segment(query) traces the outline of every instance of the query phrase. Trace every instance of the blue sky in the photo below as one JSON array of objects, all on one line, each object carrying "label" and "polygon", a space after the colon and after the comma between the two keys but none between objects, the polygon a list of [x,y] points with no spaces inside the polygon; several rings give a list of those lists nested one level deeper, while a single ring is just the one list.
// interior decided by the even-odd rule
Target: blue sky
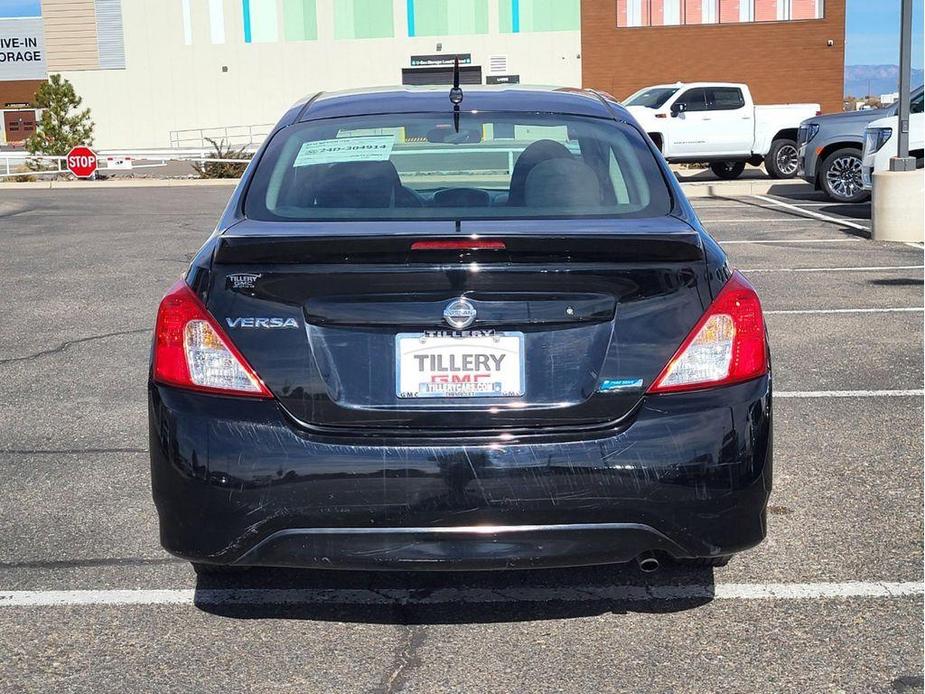
[{"label": "blue sky", "polygon": [[[873,64],[898,64],[899,58],[900,0],[847,0],[846,45],[846,65]],[[923,0],[913,0],[913,67],[923,68]]]},{"label": "blue sky", "polygon": [[22,17],[41,16],[40,5],[40,0],[0,0],[0,17]]}]

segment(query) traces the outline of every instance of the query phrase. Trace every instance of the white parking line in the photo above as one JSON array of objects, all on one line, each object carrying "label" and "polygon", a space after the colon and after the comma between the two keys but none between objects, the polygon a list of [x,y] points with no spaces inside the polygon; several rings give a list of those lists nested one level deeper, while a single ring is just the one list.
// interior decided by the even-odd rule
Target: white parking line
[{"label": "white parking line", "polygon": [[904,390],[857,390],[835,391],[776,391],[773,395],[774,398],[859,398],[882,397],[905,397],[916,396],[920,397],[925,395],[925,389],[906,389]]},{"label": "white parking line", "polygon": [[900,308],[854,308],[832,309],[811,309],[789,310],[767,310],[763,312],[766,315],[790,315],[813,314],[841,314],[864,313],[876,313],[921,312],[925,311],[925,307],[904,307]]},{"label": "white parking line", "polygon": [[700,218],[700,220],[704,225],[708,225],[716,223],[747,223],[751,222],[770,223],[782,223],[793,224],[794,222],[793,217],[762,218],[746,217],[748,218],[722,219],[708,219]]},{"label": "white parking line", "polygon": [[911,270],[920,270],[925,268],[923,265],[909,265],[905,266],[872,266],[850,267],[832,267],[810,268],[761,268],[743,269],[742,272],[747,273],[793,272],[795,273],[826,272],[844,272],[853,271],[857,272],[878,271]]},{"label": "white parking line", "polygon": [[866,231],[870,231],[869,227],[839,218],[826,215],[783,202],[777,200],[763,195],[755,195],[751,197],[776,205],[783,208],[798,212],[802,215],[841,225]]},{"label": "white parking line", "polygon": [[[791,203],[799,207],[830,207],[842,205],[843,204],[832,201],[826,202],[801,200],[797,199],[791,199],[794,201]],[[863,205],[870,206],[869,202],[865,203],[853,203],[851,207],[859,207]]]},{"label": "white parking line", "polygon": [[862,240],[856,237],[847,237],[849,238],[819,239],[784,239],[762,240],[735,240],[725,241],[721,240],[717,241],[722,245],[739,244],[777,244],[784,243],[788,244],[795,243],[842,243]]},{"label": "white parking line", "polygon": [[478,588],[445,588],[421,596],[418,591],[403,589],[210,589],[18,591],[0,592],[0,607],[118,606],[135,605],[379,605],[409,604],[426,605],[470,603],[559,602],[586,602],[596,600],[625,601],[633,602],[702,599],[785,600],[864,598],[895,598],[921,596],[925,590],[923,582],[846,582],[842,583],[796,583],[756,584],[609,585],[548,588],[518,587],[500,589]]}]

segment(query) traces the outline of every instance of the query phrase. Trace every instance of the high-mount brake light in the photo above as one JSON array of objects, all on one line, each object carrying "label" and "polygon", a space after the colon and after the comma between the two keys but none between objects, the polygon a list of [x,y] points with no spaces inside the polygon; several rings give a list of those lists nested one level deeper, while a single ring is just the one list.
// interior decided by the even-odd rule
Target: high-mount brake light
[{"label": "high-mount brake light", "polygon": [[416,241],[411,244],[411,251],[444,250],[506,250],[506,245],[504,241],[496,240],[464,239],[454,240],[438,240]]},{"label": "high-mount brake light", "polygon": [[181,388],[217,394],[263,398],[271,398],[272,394],[187,284],[180,279],[167,293],[159,306],[155,331],[153,361],[153,377],[156,382]]},{"label": "high-mount brake light", "polygon": [[753,288],[737,270],[730,278],[650,388],[648,393],[664,393],[688,391],[740,383],[762,376],[768,372],[768,352],[764,320],[759,298]]}]

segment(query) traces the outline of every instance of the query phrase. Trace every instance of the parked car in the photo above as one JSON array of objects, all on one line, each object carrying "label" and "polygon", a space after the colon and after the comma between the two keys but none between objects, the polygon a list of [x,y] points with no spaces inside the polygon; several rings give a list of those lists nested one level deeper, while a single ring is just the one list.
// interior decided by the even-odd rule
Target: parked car
[{"label": "parked car", "polygon": [[861,178],[861,166],[864,131],[868,123],[896,111],[892,108],[852,111],[815,117],[801,123],[798,135],[799,159],[799,175],[817,189],[823,191],[830,200],[845,203],[863,202],[869,198],[869,193],[864,190]]},{"label": "parked car", "polygon": [[632,562],[649,571],[666,557],[714,566],[763,540],[771,481],[772,382],[767,338],[759,297],[704,229],[667,165],[631,115],[605,94],[508,86],[442,92],[429,87],[320,94],[296,105],[278,123],[243,176],[214,232],[159,306],[148,383],[152,485],[164,547],[204,572],[253,565],[356,569],[492,569]]},{"label": "parked car", "polygon": [[[874,172],[889,170],[890,160],[898,154],[898,115],[879,119],[869,123],[865,131],[863,155],[861,172],[863,187],[868,191],[872,189]],[[912,96],[910,101],[909,140],[909,156],[916,159],[916,168],[923,169],[923,133],[925,126],[923,119],[923,89],[919,88]]]},{"label": "parked car", "polygon": [[864,189],[861,171],[865,127],[872,121],[895,114],[898,106],[894,104],[886,108],[830,114],[812,118],[801,123],[798,136],[800,176],[834,201],[845,203],[863,202],[869,198],[869,192]]},{"label": "parked car", "polygon": [[647,87],[625,99],[624,104],[646,131],[669,162],[708,162],[712,171],[721,178],[732,179],[743,173],[746,162],[756,166],[763,163],[768,174],[774,178],[788,178],[797,175],[797,131],[801,121],[820,112],[818,104],[800,104],[755,106],[747,84],[708,82],[680,83]]}]

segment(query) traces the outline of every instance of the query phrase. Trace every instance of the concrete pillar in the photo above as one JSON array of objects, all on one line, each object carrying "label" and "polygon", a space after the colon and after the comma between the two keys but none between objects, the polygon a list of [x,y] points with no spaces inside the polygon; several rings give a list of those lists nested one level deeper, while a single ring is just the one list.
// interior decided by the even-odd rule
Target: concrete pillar
[{"label": "concrete pillar", "polygon": [[925,202],[925,168],[910,172],[882,171],[873,173],[872,218],[872,239],[884,241],[911,242],[925,242],[925,211],[922,206]]}]

